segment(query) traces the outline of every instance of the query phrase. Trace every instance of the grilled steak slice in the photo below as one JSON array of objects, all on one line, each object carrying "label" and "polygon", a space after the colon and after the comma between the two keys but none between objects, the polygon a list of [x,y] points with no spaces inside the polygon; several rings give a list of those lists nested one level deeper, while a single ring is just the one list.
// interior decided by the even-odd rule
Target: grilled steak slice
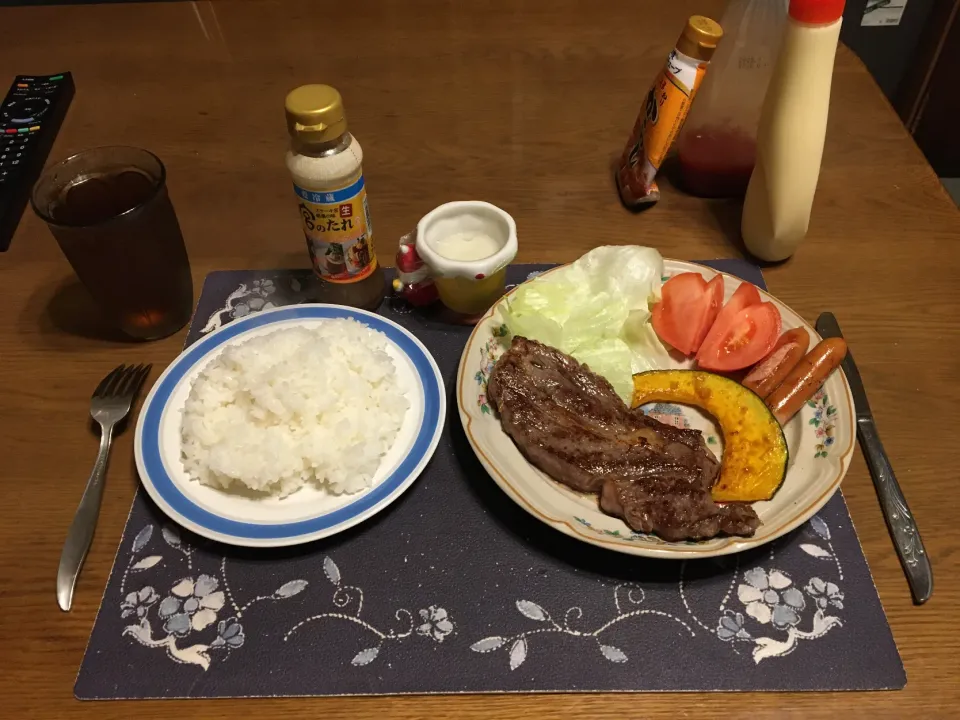
[{"label": "grilled steak slice", "polygon": [[604,512],[624,519],[630,527],[639,532],[656,533],[668,541],[696,540],[709,539],[719,534],[751,536],[760,523],[755,511],[747,504],[735,503],[719,506],[712,501],[709,490],[699,491],[692,486],[689,475],[666,473],[643,482],[621,479],[612,479],[605,482],[601,491],[600,506]]},{"label": "grilled steak slice", "polygon": [[501,424],[530,462],[555,479],[579,491],[601,493],[601,509],[622,518],[636,531],[656,533],[669,540],[702,539],[721,534],[751,535],[760,522],[750,505],[716,505],[709,496],[720,465],[706,446],[699,431],[671,427],[626,406],[607,381],[562,352],[523,337],[515,337],[510,349],[498,360],[488,381],[487,395],[500,414]]}]

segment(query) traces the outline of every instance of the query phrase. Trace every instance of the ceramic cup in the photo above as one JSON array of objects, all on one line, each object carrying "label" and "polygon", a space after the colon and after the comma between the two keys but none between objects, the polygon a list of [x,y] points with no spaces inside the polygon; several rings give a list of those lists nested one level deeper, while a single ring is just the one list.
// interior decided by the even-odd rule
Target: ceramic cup
[{"label": "ceramic cup", "polygon": [[[435,281],[440,300],[450,309],[466,316],[479,315],[491,307],[505,292],[505,270],[516,256],[518,245],[515,221],[507,212],[489,203],[478,201],[457,201],[441,205],[423,217],[417,225],[416,251],[427,266]],[[476,252],[469,245],[459,244],[460,252],[452,252],[451,238],[467,236],[483,239],[475,246],[489,249],[489,253],[475,259]],[[465,255],[470,259],[456,259]]]}]

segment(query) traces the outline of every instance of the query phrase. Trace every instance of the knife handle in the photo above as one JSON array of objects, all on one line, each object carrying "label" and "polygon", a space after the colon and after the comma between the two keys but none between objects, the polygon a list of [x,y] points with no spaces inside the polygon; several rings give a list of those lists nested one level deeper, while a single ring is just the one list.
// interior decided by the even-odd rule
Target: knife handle
[{"label": "knife handle", "polygon": [[895,547],[908,580],[915,603],[922,604],[928,600],[933,590],[932,569],[917,527],[881,442],[874,422],[862,419],[856,425],[866,461],[876,489],[884,516],[894,541]]}]

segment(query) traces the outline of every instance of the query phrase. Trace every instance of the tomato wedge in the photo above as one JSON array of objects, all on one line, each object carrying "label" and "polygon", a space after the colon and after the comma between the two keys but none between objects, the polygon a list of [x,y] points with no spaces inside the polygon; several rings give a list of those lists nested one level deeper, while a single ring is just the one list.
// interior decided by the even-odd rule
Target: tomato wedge
[{"label": "tomato wedge", "polygon": [[748,282],[741,282],[737,289],[718,315],[718,319],[724,319],[732,317],[748,306],[759,304],[762,302],[758,289],[752,284]]},{"label": "tomato wedge", "polygon": [[[700,348],[697,357],[698,365],[704,369],[723,372],[738,370],[754,365],[768,354],[776,344],[781,332],[782,321],[778,309],[771,303],[759,303],[742,306],[737,311],[736,304],[731,312],[727,312],[740,290],[735,294],[721,312]],[[749,298],[749,291],[745,291],[739,302]],[[750,285],[757,297],[759,293]],[[743,283],[740,288],[746,287],[749,283]]]},{"label": "tomato wedge", "polygon": [[652,311],[652,325],[659,338],[683,354],[692,355],[697,352],[720,311],[723,301],[723,281],[721,276],[714,277],[709,283],[698,273],[682,273],[672,277],[663,285],[661,301],[655,305]]},{"label": "tomato wedge", "polygon": [[[712,346],[718,344],[721,328],[728,326],[736,315],[746,307],[761,303],[761,297],[756,287],[748,282],[742,282],[719,312],[713,324],[710,328],[701,345]],[[715,279],[722,277],[718,275]],[[698,362],[700,358],[698,353]]]}]

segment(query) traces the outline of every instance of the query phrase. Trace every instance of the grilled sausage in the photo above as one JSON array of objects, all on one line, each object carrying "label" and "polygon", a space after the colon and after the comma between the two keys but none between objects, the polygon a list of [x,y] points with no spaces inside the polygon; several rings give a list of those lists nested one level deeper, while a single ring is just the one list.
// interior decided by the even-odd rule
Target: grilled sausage
[{"label": "grilled sausage", "polygon": [[780,385],[790,372],[804,358],[809,346],[809,333],[803,328],[796,328],[784,332],[768,355],[754,366],[742,381],[743,385],[752,390],[762,398],[766,398]]},{"label": "grilled sausage", "polygon": [[809,352],[788,375],[781,384],[766,400],[767,406],[782,425],[789,421],[823,384],[827,378],[840,364],[847,352],[847,347],[843,338],[832,338],[822,341]]}]

